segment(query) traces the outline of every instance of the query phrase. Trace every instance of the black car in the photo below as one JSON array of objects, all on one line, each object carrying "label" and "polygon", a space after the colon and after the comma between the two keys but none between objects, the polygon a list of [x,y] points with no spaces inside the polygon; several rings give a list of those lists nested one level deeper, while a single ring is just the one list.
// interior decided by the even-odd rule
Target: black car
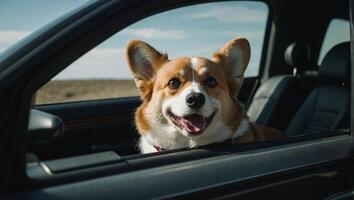
[{"label": "black car", "polygon": [[[206,1],[178,0],[174,1],[98,0],[88,2],[55,20],[0,53],[0,153],[1,157],[0,198],[11,199],[165,199],[170,198],[193,199],[338,199],[353,198],[354,174],[354,146],[351,130],[353,110],[350,105],[353,94],[351,83],[354,54],[353,41],[353,1],[287,0],[252,1],[250,7],[261,3],[267,14],[248,13],[226,6],[243,1],[229,1],[222,7],[215,6],[216,10],[205,10],[203,5],[217,5],[221,1]],[[205,27],[211,27],[209,36],[203,40],[202,33],[195,28],[195,35],[189,39],[202,41],[210,54],[209,44],[216,29],[220,29],[223,17],[228,21],[240,23],[244,20],[257,18],[262,21],[262,30],[253,52],[258,61],[251,64],[257,66],[250,77],[246,76],[238,97],[244,104],[250,119],[264,125],[278,129],[288,134],[286,139],[234,145],[227,143],[213,144],[193,149],[180,149],[141,155],[136,147],[138,135],[133,122],[134,111],[142,101],[138,96],[67,102],[37,104],[36,99],[42,87],[69,65],[116,33],[148,38],[158,35],[159,41],[172,36],[177,40],[176,44],[188,40],[182,31],[147,30],[151,35],[141,35],[132,28],[127,27],[150,16],[185,8],[200,13],[187,18],[185,13],[166,23],[166,27],[181,19],[196,20],[208,19],[209,23],[200,23]],[[322,50],[332,22],[337,20],[341,24],[332,29],[341,42],[335,43],[330,37],[331,44],[326,51]],[[347,27],[346,38],[340,38],[341,27]],[[213,39],[227,41],[233,38],[226,35]],[[253,30],[255,21],[244,24],[249,30]],[[214,26],[210,26],[210,15],[214,14]],[[185,53],[192,48],[186,41]],[[180,51],[176,45],[171,51]],[[67,92],[68,99],[73,94]]]}]

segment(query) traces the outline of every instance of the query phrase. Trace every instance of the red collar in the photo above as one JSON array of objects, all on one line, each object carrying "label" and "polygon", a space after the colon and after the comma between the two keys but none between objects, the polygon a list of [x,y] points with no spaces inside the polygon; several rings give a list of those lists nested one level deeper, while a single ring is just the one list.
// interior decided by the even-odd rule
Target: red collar
[{"label": "red collar", "polygon": [[153,147],[158,151],[156,152],[159,152],[167,150],[168,149],[166,149],[156,146]]}]

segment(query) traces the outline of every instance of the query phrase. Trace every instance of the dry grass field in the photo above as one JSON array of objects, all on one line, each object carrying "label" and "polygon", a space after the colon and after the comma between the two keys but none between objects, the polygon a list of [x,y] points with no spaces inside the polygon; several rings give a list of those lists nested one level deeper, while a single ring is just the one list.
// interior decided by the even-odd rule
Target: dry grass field
[{"label": "dry grass field", "polygon": [[137,96],[138,92],[136,88],[133,80],[54,80],[49,82],[40,89],[38,91],[36,97],[36,104],[42,104],[64,102],[85,100],[113,98],[120,97]]}]

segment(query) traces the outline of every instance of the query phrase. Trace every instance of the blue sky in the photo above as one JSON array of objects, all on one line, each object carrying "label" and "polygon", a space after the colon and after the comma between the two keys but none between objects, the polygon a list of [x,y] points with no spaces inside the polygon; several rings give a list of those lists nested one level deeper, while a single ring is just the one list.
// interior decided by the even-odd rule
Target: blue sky
[{"label": "blue sky", "polygon": [[[256,75],[258,72],[259,63],[263,42],[264,33],[268,12],[268,8],[265,4],[258,2],[223,2],[203,4],[176,9],[146,18],[134,24],[119,32],[83,56],[54,78],[57,79],[130,79],[131,76],[124,58],[124,48],[128,41],[132,39],[140,39],[145,41],[160,51],[168,53],[170,58],[181,56],[199,56],[210,57],[213,53],[219,49],[228,41],[239,35],[247,38],[251,45],[251,60],[245,75],[248,76]],[[0,0],[0,45],[0,52],[12,44],[56,18],[85,3],[85,0]]]}]

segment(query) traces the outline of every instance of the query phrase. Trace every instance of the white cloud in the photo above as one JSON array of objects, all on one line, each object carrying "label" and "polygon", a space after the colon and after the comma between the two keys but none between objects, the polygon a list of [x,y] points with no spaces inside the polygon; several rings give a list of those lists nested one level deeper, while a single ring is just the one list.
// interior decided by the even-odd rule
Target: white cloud
[{"label": "white cloud", "polygon": [[4,50],[5,49],[23,38],[31,33],[30,31],[14,31],[8,30],[6,31],[0,31],[0,52]]},{"label": "white cloud", "polygon": [[220,44],[216,44],[208,45],[204,47],[190,49],[183,52],[186,56],[203,56],[209,58],[210,58],[213,53],[216,52],[226,44],[220,43]]},{"label": "white cloud", "polygon": [[213,18],[221,22],[233,22],[246,23],[261,22],[265,22],[267,16],[266,15],[266,11],[264,10],[258,10],[249,8],[242,6],[229,7],[223,6],[216,6],[207,10],[187,16],[187,18],[192,19],[209,19]]},{"label": "white cloud", "polygon": [[130,72],[127,64],[125,60],[124,49],[114,48],[95,48],[90,51],[77,60],[57,75],[54,79],[132,79],[132,76]]},{"label": "white cloud", "polygon": [[260,29],[259,30],[249,31],[240,30],[238,31],[220,31],[220,34],[225,36],[232,37],[240,36],[244,37],[249,40],[263,40],[264,34],[264,30]]},{"label": "white cloud", "polygon": [[179,40],[187,38],[185,31],[181,30],[165,30],[154,28],[143,28],[139,29],[127,28],[122,31],[121,34],[125,34],[143,38],[148,39],[166,39]]}]

